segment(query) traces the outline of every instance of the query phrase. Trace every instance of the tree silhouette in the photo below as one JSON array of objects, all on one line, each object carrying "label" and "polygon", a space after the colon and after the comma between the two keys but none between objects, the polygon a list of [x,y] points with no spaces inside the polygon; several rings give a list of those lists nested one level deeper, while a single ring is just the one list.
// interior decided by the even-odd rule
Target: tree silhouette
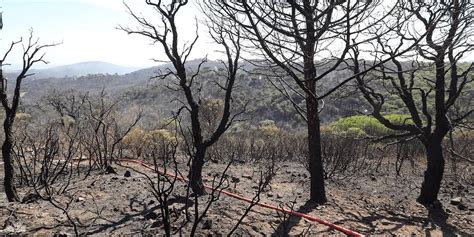
[{"label": "tree silhouette", "polygon": [[5,113],[5,117],[3,125],[5,137],[2,147],[2,153],[4,164],[4,168],[5,172],[4,177],[4,181],[5,191],[8,201],[12,202],[19,201],[19,199],[14,184],[14,169],[12,156],[13,150],[13,137],[12,130],[15,118],[18,108],[20,102],[21,84],[24,79],[32,75],[29,71],[34,64],[39,63],[47,63],[44,59],[43,49],[54,46],[55,44],[40,45],[38,41],[33,38],[33,32],[31,29],[30,35],[27,41],[23,46],[22,64],[22,68],[16,79],[11,103],[10,104],[7,88],[7,80],[3,75],[3,67],[8,56],[16,45],[23,43],[23,39],[11,43],[9,47],[0,62],[0,74],[1,78],[0,89],[0,99]]},{"label": "tree silhouette", "polygon": [[[399,7],[402,13],[397,19],[403,23],[386,35],[379,35],[377,42],[372,44],[375,57],[371,63],[361,59],[360,55],[362,51],[357,48],[353,48],[353,70],[357,77],[358,87],[372,108],[372,115],[386,127],[401,132],[386,138],[417,138],[425,145],[427,165],[420,194],[417,201],[425,205],[436,205],[437,198],[443,177],[445,162],[442,143],[448,132],[456,127],[464,120],[473,114],[472,106],[462,106],[463,110],[458,110],[460,98],[468,96],[472,99],[472,95],[466,94],[464,90],[468,84],[473,82],[472,74],[473,68],[473,63],[461,63],[463,56],[473,51],[474,27],[474,4],[470,1],[464,0],[442,1],[399,1]],[[409,113],[410,119],[400,123],[391,122],[384,114],[385,104],[388,96],[393,96],[401,99],[402,105]],[[380,61],[384,57],[391,57],[391,63],[380,65],[375,72],[362,77],[359,73],[374,62]],[[419,41],[418,47],[403,57],[392,57],[395,54],[414,41]]]},{"label": "tree silhouette", "polygon": [[203,125],[201,119],[201,98],[195,92],[199,78],[201,69],[207,60],[201,60],[196,71],[192,71],[187,65],[188,59],[199,37],[197,26],[196,27],[196,37],[188,44],[181,45],[181,39],[178,34],[178,27],[176,21],[179,11],[188,5],[189,1],[177,1],[167,2],[146,0],[145,3],[156,11],[161,20],[158,27],[142,16],[135,14],[130,7],[126,6],[130,14],[140,26],[136,29],[125,27],[118,27],[129,34],[136,34],[144,36],[159,44],[164,51],[168,60],[172,62],[173,68],[169,68],[156,77],[163,79],[169,78],[172,79],[175,85],[185,98],[184,101],[176,99],[181,102],[182,106],[178,113],[182,111],[188,112],[191,124],[191,133],[193,149],[188,152],[191,157],[191,165],[189,173],[189,178],[193,192],[198,195],[202,195],[205,191],[202,181],[202,169],[205,162],[205,158],[207,149],[219,140],[219,139],[230,126],[237,116],[243,113],[244,110],[232,113],[232,94],[237,76],[237,73],[240,69],[239,65],[240,53],[240,35],[237,29],[236,34],[231,34],[228,30],[237,28],[224,25],[216,24],[210,19],[208,25],[211,36],[217,44],[221,45],[225,51],[226,61],[221,62],[225,65],[224,82],[216,84],[224,93],[222,114],[216,126],[209,136],[204,137]]},{"label": "tree silhouette", "polygon": [[[361,37],[365,32],[372,30],[381,33],[385,29],[379,26],[380,22],[391,14],[395,7],[382,7],[379,1],[351,1],[337,0],[315,1],[306,0],[298,1],[243,1],[205,1],[214,7],[214,11],[221,13],[223,19],[229,18],[243,29],[243,37],[246,41],[246,46],[250,53],[257,57],[255,65],[264,67],[264,71],[273,71],[273,75],[268,76],[272,79],[280,80],[281,84],[291,88],[279,90],[293,103],[296,110],[304,119],[307,123],[310,179],[311,183],[310,199],[317,203],[325,203],[327,199],[324,184],[323,159],[321,149],[320,113],[324,106],[324,99],[352,80],[354,76],[336,79],[330,75],[342,69],[352,47],[375,39],[370,37]],[[289,92],[304,98],[305,105],[301,106],[293,100]],[[331,88],[322,88],[323,81],[328,81],[333,80]]]}]

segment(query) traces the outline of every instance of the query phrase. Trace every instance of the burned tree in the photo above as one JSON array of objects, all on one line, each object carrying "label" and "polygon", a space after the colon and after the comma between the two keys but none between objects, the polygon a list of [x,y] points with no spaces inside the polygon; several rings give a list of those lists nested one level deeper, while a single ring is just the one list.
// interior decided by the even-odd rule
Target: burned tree
[{"label": "burned tree", "polygon": [[41,45],[37,40],[33,38],[33,32],[31,30],[30,35],[27,41],[23,46],[24,51],[22,55],[22,67],[16,79],[10,104],[7,88],[7,80],[3,75],[3,66],[7,57],[16,45],[23,43],[22,39],[16,42],[12,42],[0,62],[0,73],[1,77],[0,90],[0,98],[5,114],[3,126],[5,137],[2,147],[2,153],[5,173],[4,176],[4,183],[5,191],[8,201],[12,202],[19,201],[14,184],[14,169],[12,156],[13,152],[13,135],[12,130],[17,112],[20,103],[21,89],[21,84],[24,79],[32,75],[29,71],[34,64],[39,63],[47,63],[44,59],[44,55],[43,50],[48,47],[54,46],[53,44]]},{"label": "burned tree", "polygon": [[[355,40],[358,35],[370,28],[371,24],[364,22],[370,15],[374,13],[379,1],[338,1],[334,0],[320,1],[298,1],[209,1],[209,5],[213,6],[215,11],[237,23],[243,30],[243,34],[249,48],[255,56],[263,60],[254,63],[265,67],[267,71],[281,71],[271,77],[286,81],[282,84],[288,85],[292,84],[290,91],[295,91],[305,100],[305,105],[301,106],[291,100],[291,96],[286,96],[293,104],[295,108],[307,123],[310,179],[311,183],[310,199],[317,203],[326,203],[324,180],[323,160],[321,148],[320,114],[324,99],[353,78],[338,80],[333,87],[323,89],[321,85],[330,78],[330,73],[340,70],[347,57],[349,50],[356,44],[360,43]],[[383,11],[382,18],[389,14]]]},{"label": "burned tree", "polygon": [[109,100],[104,90],[102,90],[99,94],[94,97],[86,96],[84,100],[85,107],[87,107],[87,111],[85,115],[87,117],[85,123],[88,125],[83,129],[88,135],[88,139],[84,139],[83,142],[85,144],[90,161],[98,165],[99,169],[103,170],[107,173],[113,173],[115,172],[112,166],[111,167],[113,161],[120,153],[118,150],[119,145],[138,123],[141,119],[143,115],[141,111],[138,111],[135,116],[128,119],[129,121],[120,124],[120,119],[119,118],[117,108],[118,100]]},{"label": "burned tree", "polygon": [[[363,95],[372,108],[372,115],[386,127],[398,131],[398,134],[390,136],[390,138],[418,138],[424,145],[426,153],[427,165],[420,194],[417,200],[421,204],[429,206],[437,206],[437,199],[443,177],[445,162],[442,143],[448,132],[456,127],[465,119],[473,114],[472,106],[465,108],[462,112],[455,110],[462,98],[470,95],[465,93],[466,86],[473,81],[473,63],[462,63],[463,56],[473,51],[474,21],[474,4],[467,0],[455,0],[451,1],[399,1],[399,7],[403,14],[396,19],[405,21],[400,27],[392,30],[390,34],[380,35],[377,42],[372,44],[375,59],[370,63],[361,59],[362,50],[353,49],[353,65],[354,73],[358,74],[375,61],[379,61],[384,57],[391,57],[390,62],[380,66],[377,71],[365,76],[357,76],[358,86]],[[387,119],[384,115],[387,111],[387,102],[390,98],[398,98],[410,118],[402,123],[396,123]],[[419,41],[418,47],[404,57],[392,57],[413,41]]]},{"label": "burned tree", "polygon": [[177,99],[183,105],[179,111],[186,111],[189,115],[191,126],[190,130],[193,148],[188,154],[191,158],[191,165],[189,173],[189,178],[192,189],[195,194],[200,195],[205,193],[204,187],[202,181],[202,169],[205,162],[206,150],[218,140],[230,126],[236,117],[243,112],[232,113],[232,94],[237,73],[239,69],[240,47],[240,37],[239,33],[231,35],[223,25],[213,25],[210,29],[210,33],[217,44],[223,46],[227,60],[223,64],[226,70],[225,79],[224,83],[216,83],[224,92],[224,104],[222,114],[218,121],[217,125],[209,135],[205,137],[202,127],[202,122],[200,117],[201,99],[196,92],[196,82],[199,78],[202,65],[207,61],[203,58],[195,70],[187,66],[188,58],[194,48],[195,44],[199,37],[196,25],[196,36],[191,41],[191,43],[181,45],[181,39],[178,34],[177,15],[182,9],[188,5],[189,1],[159,1],[146,0],[145,3],[150,7],[156,11],[161,21],[156,25],[144,17],[135,13],[131,8],[126,5],[129,13],[140,26],[135,29],[124,27],[118,27],[122,30],[129,34],[135,34],[144,36],[152,40],[153,43],[160,45],[166,54],[167,60],[171,61],[173,67],[157,76],[157,78],[165,79],[171,78],[175,84],[175,89],[183,93],[184,99]]}]

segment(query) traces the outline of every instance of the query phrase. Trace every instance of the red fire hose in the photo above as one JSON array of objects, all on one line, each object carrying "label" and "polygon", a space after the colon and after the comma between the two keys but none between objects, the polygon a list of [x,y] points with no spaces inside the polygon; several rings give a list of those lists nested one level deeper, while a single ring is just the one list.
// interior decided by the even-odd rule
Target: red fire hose
[{"label": "red fire hose", "polygon": [[[288,214],[306,219],[313,222],[317,222],[324,225],[332,228],[345,234],[349,236],[359,237],[360,236],[365,236],[362,234],[327,221],[314,217],[310,215],[282,208],[276,206],[263,203],[259,202],[256,205],[278,211],[283,212]],[[131,159],[122,158],[120,159],[116,159],[117,161],[135,163],[140,165],[148,169],[155,171],[154,167],[142,161]],[[252,199],[247,198],[224,190],[217,190],[224,194],[233,198],[247,202],[252,204]],[[159,172],[164,175],[170,176],[176,178],[181,181],[188,182],[187,178],[180,177],[174,174],[167,173],[160,170]],[[212,190],[214,189],[212,186],[204,185],[205,188]]]}]

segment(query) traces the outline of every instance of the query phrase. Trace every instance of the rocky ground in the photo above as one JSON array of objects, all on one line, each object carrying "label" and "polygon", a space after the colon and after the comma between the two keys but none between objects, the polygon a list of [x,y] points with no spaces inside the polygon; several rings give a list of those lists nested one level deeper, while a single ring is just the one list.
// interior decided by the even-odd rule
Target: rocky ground
[{"label": "rocky ground", "polygon": [[[331,179],[327,180],[328,204],[316,206],[304,202],[309,198],[308,174],[302,165],[294,162],[286,162],[279,165],[270,187],[262,195],[262,202],[281,206],[312,215],[368,235],[383,236],[474,236],[474,192],[471,175],[462,181],[456,181],[448,174],[445,179],[440,197],[443,209],[431,210],[415,203],[421,181],[421,170],[405,172],[401,176],[376,174],[356,175],[339,179]],[[78,228],[79,233],[94,235],[162,234],[159,204],[150,191],[149,184],[143,173],[152,175],[147,169],[135,164],[128,164],[124,166],[114,165],[118,174],[104,174],[96,173],[84,180],[76,178],[72,182],[66,195],[54,197],[53,202],[64,208],[69,203],[67,213]],[[66,234],[75,234],[66,214],[45,200],[31,200],[31,203],[8,203],[2,195],[0,201],[0,235],[9,234],[33,234],[37,235]],[[336,231],[319,224],[296,217],[289,217],[275,211],[256,206],[250,212],[235,233],[247,235],[264,235],[289,233],[293,235],[344,235]],[[198,226],[197,232],[204,235],[210,234],[217,235],[228,233],[247,208],[247,203],[222,195],[211,207],[204,219]],[[237,164],[230,167],[228,174],[231,179],[229,190],[244,196],[253,197],[258,181],[258,166],[251,164]],[[190,213],[194,212],[194,198],[186,199],[184,183],[178,183],[174,194],[170,197],[171,213],[174,234],[189,234],[193,222],[183,224],[186,207]],[[221,173],[226,164],[209,163],[205,170],[205,180],[209,184],[216,173]],[[198,199],[200,210],[205,206],[209,196],[205,196]],[[21,197],[32,191],[23,187]],[[123,176],[129,170],[130,177]]]}]

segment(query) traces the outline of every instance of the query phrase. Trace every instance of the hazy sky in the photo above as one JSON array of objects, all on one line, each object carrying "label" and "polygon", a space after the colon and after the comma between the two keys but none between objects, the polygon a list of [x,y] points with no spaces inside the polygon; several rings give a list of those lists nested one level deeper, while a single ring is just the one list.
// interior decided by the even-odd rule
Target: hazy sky
[{"label": "hazy sky", "polygon": [[[150,58],[166,59],[158,45],[152,46],[150,41],[143,37],[130,35],[116,29],[117,25],[130,26],[136,26],[134,21],[126,11],[122,0],[0,0],[0,6],[2,7],[4,28],[0,33],[0,50],[4,51],[11,41],[28,36],[30,27],[34,30],[34,35],[40,38],[42,43],[62,42],[62,44],[47,50],[46,59],[51,63],[47,66],[63,65],[87,61],[104,61],[125,66],[140,67],[148,67],[156,64]],[[191,3],[178,14],[178,23],[181,39],[190,39],[194,36],[195,28],[195,17],[200,18],[202,17],[195,3]],[[201,58],[207,55],[211,58],[220,57],[215,51],[219,49],[207,35],[205,27],[201,26],[200,39],[191,58]],[[158,19],[152,10],[145,5],[143,0],[124,0],[138,13],[142,13],[150,19]],[[17,67],[21,61],[20,54],[22,50],[19,46],[14,54],[10,55],[8,62],[12,64],[12,68]],[[470,54],[466,59],[473,60],[474,54]]]},{"label": "hazy sky", "polygon": [[[150,41],[140,36],[131,36],[115,28],[119,25],[134,27],[134,20],[127,14],[122,0],[0,0],[0,6],[2,6],[4,27],[0,33],[2,53],[12,40],[28,36],[30,27],[34,30],[34,35],[40,38],[41,43],[63,42],[58,46],[47,50],[46,59],[50,62],[49,66],[69,64],[86,61],[104,61],[126,66],[144,67],[156,64],[149,59],[154,58],[165,59],[158,45],[152,46]],[[200,17],[196,6],[191,3],[179,17],[179,21],[182,38],[191,37],[195,32],[194,28],[195,16]],[[211,51],[208,37],[202,37],[193,57],[202,57]],[[149,8],[144,6],[143,0],[125,0],[133,9],[146,15],[150,13]],[[21,62],[18,54],[23,51],[19,46],[14,54],[9,57],[9,62],[16,66]]]}]

